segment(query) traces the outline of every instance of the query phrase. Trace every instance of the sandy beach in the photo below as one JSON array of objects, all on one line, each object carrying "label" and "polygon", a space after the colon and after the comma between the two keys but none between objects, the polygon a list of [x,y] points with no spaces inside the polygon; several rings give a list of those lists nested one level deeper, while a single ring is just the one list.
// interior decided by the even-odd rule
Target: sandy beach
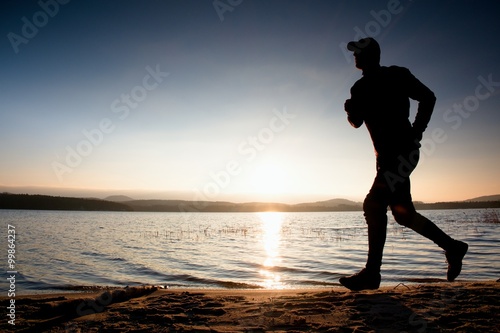
[{"label": "sandy beach", "polygon": [[[390,286],[374,291],[351,292],[341,287],[317,289],[291,290],[176,290],[153,287],[134,287],[96,292],[16,296],[15,301],[15,327],[8,323],[9,316],[5,316],[0,326],[0,331],[37,332],[500,332],[500,320],[498,316],[500,309],[500,281],[476,282],[434,283]],[[10,299],[3,297],[1,301],[3,310],[9,305]]]}]

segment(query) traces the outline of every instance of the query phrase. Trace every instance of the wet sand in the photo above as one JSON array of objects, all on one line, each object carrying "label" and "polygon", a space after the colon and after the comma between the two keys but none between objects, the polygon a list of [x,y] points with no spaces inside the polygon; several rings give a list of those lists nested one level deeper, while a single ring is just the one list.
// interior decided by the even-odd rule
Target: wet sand
[{"label": "wet sand", "polygon": [[[0,326],[0,331],[37,332],[241,332],[483,332],[500,332],[500,320],[498,316],[500,309],[500,282],[482,282],[428,283],[384,287],[375,291],[352,292],[340,287],[316,289],[290,290],[216,290],[194,289],[176,290],[151,287],[135,287],[88,293],[54,294],[19,296],[15,298],[15,327],[8,323],[9,317],[4,315]],[[10,300],[5,297],[0,297],[1,306],[5,310]]]}]

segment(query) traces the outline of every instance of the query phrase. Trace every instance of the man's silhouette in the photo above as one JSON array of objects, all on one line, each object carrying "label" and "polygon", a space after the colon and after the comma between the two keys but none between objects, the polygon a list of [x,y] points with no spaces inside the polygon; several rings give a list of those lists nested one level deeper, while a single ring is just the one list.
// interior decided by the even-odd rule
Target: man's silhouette
[{"label": "man's silhouette", "polygon": [[[396,66],[386,67],[380,66],[380,46],[373,38],[365,38],[355,42],[350,42],[347,47],[354,55],[356,67],[362,71],[363,77],[356,82],[351,89],[351,98],[345,101],[345,109],[349,123],[356,128],[365,123],[375,147],[377,173],[373,184],[364,201],[363,208],[368,228],[368,256],[366,266],[358,273],[348,277],[339,278],[340,283],[351,290],[378,289],[381,279],[380,272],[387,227],[387,206],[391,209],[393,216],[398,223],[411,229],[433,241],[445,251],[448,266],[447,279],[452,282],[460,273],[462,266],[462,260],[469,247],[466,243],[452,239],[432,222],[415,211],[410,192],[410,175],[418,163],[420,142],[432,114],[436,98],[433,92],[412,75],[408,69]],[[419,102],[416,116],[413,124],[409,121],[410,98]]]}]

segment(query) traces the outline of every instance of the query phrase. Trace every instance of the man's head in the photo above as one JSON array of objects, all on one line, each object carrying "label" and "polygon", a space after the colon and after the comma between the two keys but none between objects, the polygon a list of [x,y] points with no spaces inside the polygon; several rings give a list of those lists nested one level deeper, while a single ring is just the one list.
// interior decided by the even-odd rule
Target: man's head
[{"label": "man's head", "polygon": [[364,38],[357,41],[352,41],[347,44],[347,49],[353,52],[355,59],[355,64],[358,69],[364,70],[375,67],[378,67],[380,63],[380,47],[378,43],[374,38],[368,37],[369,38]]}]

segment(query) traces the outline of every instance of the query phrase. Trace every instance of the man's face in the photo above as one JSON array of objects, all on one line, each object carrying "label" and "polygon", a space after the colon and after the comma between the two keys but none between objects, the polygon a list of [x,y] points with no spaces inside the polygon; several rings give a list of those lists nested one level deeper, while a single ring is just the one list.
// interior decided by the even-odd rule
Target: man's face
[{"label": "man's face", "polygon": [[353,55],[354,55],[355,63],[356,68],[363,70],[364,70],[372,66],[378,65],[378,61],[374,55],[366,52],[365,53],[361,52],[354,52]]},{"label": "man's face", "polygon": [[360,53],[354,53],[355,64],[356,68],[363,70],[366,58]]}]

